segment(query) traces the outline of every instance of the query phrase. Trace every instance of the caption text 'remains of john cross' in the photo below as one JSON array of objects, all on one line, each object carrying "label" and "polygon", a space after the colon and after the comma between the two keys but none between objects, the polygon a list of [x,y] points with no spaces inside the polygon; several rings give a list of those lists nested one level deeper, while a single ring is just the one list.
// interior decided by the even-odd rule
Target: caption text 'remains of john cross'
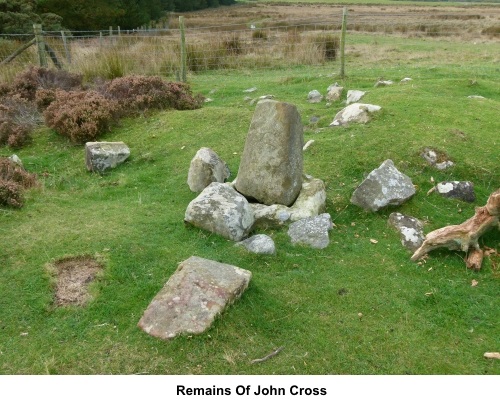
[{"label": "caption text 'remains of john cross'", "polygon": [[327,388],[311,387],[301,387],[297,385],[293,385],[287,388],[270,386],[263,386],[259,385],[255,387],[248,385],[239,385],[233,388],[225,387],[216,387],[215,385],[211,387],[187,387],[183,385],[177,385],[176,392],[177,396],[229,396],[235,394],[241,396],[284,396],[288,395],[297,396],[323,396],[327,395]]}]

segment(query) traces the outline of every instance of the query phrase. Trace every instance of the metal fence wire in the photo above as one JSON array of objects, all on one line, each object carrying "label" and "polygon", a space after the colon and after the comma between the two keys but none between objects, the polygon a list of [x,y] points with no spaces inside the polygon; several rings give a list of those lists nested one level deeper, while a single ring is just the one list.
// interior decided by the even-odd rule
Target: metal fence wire
[{"label": "metal fence wire", "polygon": [[[245,69],[281,69],[301,65],[338,67],[342,18],[342,12],[331,15],[326,15],[316,18],[270,22],[258,26],[224,25],[200,27],[185,27],[185,53],[188,72],[195,73],[214,70]],[[84,74],[88,78],[97,77],[110,78],[128,74],[161,75],[167,77],[179,77],[181,54],[181,31],[178,27],[124,31],[116,27],[101,31],[43,32],[44,47],[47,52],[46,65]],[[370,52],[367,46],[361,46],[362,38],[388,37],[466,41],[498,42],[500,35],[490,23],[488,16],[454,13],[419,14],[415,12],[386,15],[383,11],[366,13],[350,11],[347,22],[347,34],[350,42],[345,53]],[[30,46],[16,54],[24,46],[35,44],[33,32],[20,35],[0,35],[0,78],[9,77],[9,72],[19,71],[30,65],[41,64],[37,46]],[[372,39],[372,53],[377,45]]]}]

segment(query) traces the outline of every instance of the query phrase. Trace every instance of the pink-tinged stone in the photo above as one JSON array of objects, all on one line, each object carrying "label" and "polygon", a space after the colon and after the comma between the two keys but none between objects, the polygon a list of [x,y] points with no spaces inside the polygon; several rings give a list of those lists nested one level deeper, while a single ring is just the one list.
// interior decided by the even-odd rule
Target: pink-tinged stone
[{"label": "pink-tinged stone", "polygon": [[177,269],[164,286],[151,302],[137,325],[150,335],[163,339],[171,339],[182,334],[201,334],[209,328],[217,316],[242,295],[248,286],[252,275],[250,271],[226,264],[193,256],[179,264]]}]

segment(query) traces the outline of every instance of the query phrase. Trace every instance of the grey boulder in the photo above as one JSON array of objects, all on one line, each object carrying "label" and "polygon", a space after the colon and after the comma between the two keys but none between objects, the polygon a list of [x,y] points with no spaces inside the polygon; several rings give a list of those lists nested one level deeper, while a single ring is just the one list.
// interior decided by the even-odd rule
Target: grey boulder
[{"label": "grey boulder", "polygon": [[291,239],[292,244],[302,244],[313,248],[320,249],[326,248],[329,244],[329,230],[333,228],[333,224],[329,213],[326,213],[313,217],[302,219],[293,223],[289,227],[288,234]]},{"label": "grey boulder", "polygon": [[347,125],[351,123],[365,123],[369,122],[372,114],[379,111],[381,107],[376,105],[359,103],[354,103],[349,105],[337,113],[333,121],[329,126],[343,126]]},{"label": "grey boulder", "polygon": [[89,171],[101,173],[114,168],[123,163],[130,155],[130,150],[126,144],[122,142],[87,142],[85,145],[85,156],[86,166]]},{"label": "grey boulder", "polygon": [[213,182],[223,183],[231,175],[227,165],[211,148],[204,147],[199,150],[191,161],[189,170],[187,183],[191,191],[196,192],[200,192]]},{"label": "grey boulder", "polygon": [[394,165],[392,160],[388,159],[382,163],[380,167],[372,171],[354,192],[351,198],[352,203],[368,211],[374,212],[379,210],[388,206],[401,205],[415,194],[416,190],[410,178],[398,170]]},{"label": "grey boulder", "polygon": [[234,241],[239,241],[246,237],[254,222],[254,217],[253,212],[246,198],[240,194],[229,184],[213,182],[207,187],[193,200],[189,204],[186,210],[184,221],[191,224],[196,227],[212,232]]}]

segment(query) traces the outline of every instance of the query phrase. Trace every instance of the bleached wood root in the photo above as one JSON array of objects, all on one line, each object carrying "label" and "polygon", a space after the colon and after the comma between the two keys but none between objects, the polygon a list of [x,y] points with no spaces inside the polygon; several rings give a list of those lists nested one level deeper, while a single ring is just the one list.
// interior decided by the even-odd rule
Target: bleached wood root
[{"label": "bleached wood root", "polygon": [[500,211],[500,189],[491,194],[485,206],[476,209],[475,215],[471,218],[459,225],[453,225],[438,229],[429,233],[420,247],[410,259],[414,261],[418,260],[431,251],[438,248],[447,248],[451,250],[460,250],[466,252],[471,251],[469,256],[472,256],[471,260],[478,260],[480,253],[474,253],[481,250],[478,243],[478,239],[485,233],[495,227],[500,227],[499,219]]},{"label": "bleached wood root", "polygon": [[473,270],[478,271],[481,269],[484,254],[483,250],[478,250],[472,249],[469,253],[466,260],[466,267]]}]

